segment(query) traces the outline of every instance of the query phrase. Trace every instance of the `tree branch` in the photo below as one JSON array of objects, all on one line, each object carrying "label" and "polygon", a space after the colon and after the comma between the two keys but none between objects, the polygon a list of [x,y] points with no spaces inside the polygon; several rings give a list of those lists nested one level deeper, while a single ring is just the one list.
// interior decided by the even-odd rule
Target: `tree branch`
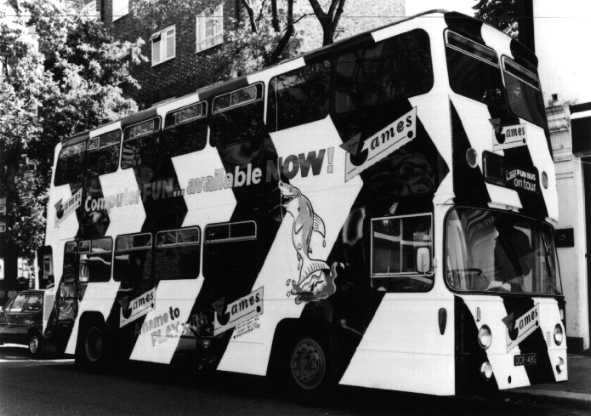
[{"label": "tree branch", "polygon": [[324,18],[325,20],[327,16],[322,9],[322,8],[318,2],[318,0],[309,0],[309,2],[317,18],[322,21]]},{"label": "tree branch", "polygon": [[277,0],[271,0],[271,5],[272,21],[272,25],[275,32],[279,32],[280,30],[277,5]]},{"label": "tree branch", "polygon": [[254,11],[251,5],[249,0],[241,0],[242,5],[243,5],[247,12],[250,25],[253,33],[257,33],[257,28],[254,15]]}]

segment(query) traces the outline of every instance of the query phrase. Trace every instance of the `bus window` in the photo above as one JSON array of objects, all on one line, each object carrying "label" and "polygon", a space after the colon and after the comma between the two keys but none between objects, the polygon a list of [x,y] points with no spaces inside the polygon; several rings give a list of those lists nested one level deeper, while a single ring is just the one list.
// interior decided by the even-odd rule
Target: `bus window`
[{"label": "bus window", "polygon": [[214,293],[220,296],[224,294],[230,299],[251,288],[244,287],[240,276],[251,275],[255,272],[254,267],[258,267],[257,256],[257,227],[254,221],[212,224],[206,226],[205,230],[203,262],[203,274],[206,280],[213,282]]},{"label": "bus window", "polygon": [[[377,126],[368,120],[377,121],[386,112],[390,118],[391,104],[397,100],[427,93],[432,87],[434,82],[428,33],[422,30],[414,30],[376,44],[370,48],[356,48],[336,56],[334,76],[334,115],[339,121],[338,125],[343,137],[352,137],[360,133],[364,135],[372,134]],[[372,129],[372,131],[362,131],[366,128]]]},{"label": "bus window", "polygon": [[120,130],[115,130],[96,137],[91,137],[88,141],[88,143],[85,166],[86,166],[90,175],[100,175],[113,172],[117,169],[118,164],[121,138]]},{"label": "bus window", "polygon": [[493,49],[480,44],[454,32],[448,30],[444,33],[446,37],[446,52],[450,87],[454,92],[480,102],[488,104],[491,99],[501,97],[503,89],[497,54]]},{"label": "bus window", "polygon": [[81,271],[84,264],[86,277],[88,282],[102,282],[110,280],[112,257],[112,239],[109,237],[89,241],[90,245],[88,251],[80,254]]},{"label": "bus window", "polygon": [[205,147],[207,140],[207,122],[203,119],[201,120],[197,120],[168,128],[164,132],[162,141],[164,152],[168,157],[173,157],[201,150]]},{"label": "bus window", "polygon": [[205,147],[207,139],[207,124],[205,120],[206,114],[206,102],[198,102],[168,113],[165,119],[165,128],[162,143],[166,155],[172,157],[189,153],[201,150]]},{"label": "bus window", "polygon": [[[262,85],[258,84],[253,91],[252,86],[245,88],[258,94],[251,97],[252,93],[244,92],[234,98],[236,92],[224,94],[214,98],[214,110],[210,120],[211,131],[210,138],[211,145],[222,148],[221,153],[228,157],[223,161],[235,165],[245,164],[251,161],[253,147],[259,147],[256,142],[261,142],[266,135],[263,119],[263,104]],[[243,99],[246,95],[249,99]]]},{"label": "bus window", "polygon": [[418,270],[417,258],[419,249],[424,248],[428,250],[431,258],[433,254],[432,219],[431,214],[412,215],[372,219],[371,244],[372,255],[371,260],[371,268],[372,286],[377,289],[397,292],[420,291],[427,291],[433,286],[433,276],[431,272],[421,273]]},{"label": "bus window", "polygon": [[156,235],[156,242],[154,258],[154,275],[158,280],[181,279],[190,279],[195,278],[199,275],[200,257],[200,229],[196,227],[182,229],[159,231]]},{"label": "bus window", "polygon": [[538,77],[535,72],[528,69],[507,57],[503,57],[503,70],[507,94],[509,105],[514,113],[519,117],[523,118],[539,126],[546,126],[546,118],[543,100]]},{"label": "bus window", "polygon": [[84,138],[83,140],[72,143],[65,144],[59,154],[57,163],[54,183],[56,186],[73,183],[82,183],[84,158],[86,150],[86,141]]},{"label": "bus window", "polygon": [[280,130],[325,118],[328,114],[330,99],[331,63],[327,59],[274,77],[269,84],[269,93],[267,123],[271,131]]},{"label": "bus window", "polygon": [[115,253],[114,280],[122,282],[122,287],[127,288],[134,288],[143,282],[152,280],[152,247],[153,243],[152,234],[148,233],[143,233],[139,234],[134,234],[118,236],[115,245]]},{"label": "bus window", "polygon": [[127,127],[124,132],[123,145],[121,164],[122,169],[133,167],[140,167],[140,174],[145,178],[145,182],[150,182],[155,174],[154,170],[159,159],[158,138],[158,134],[160,122],[160,118],[156,118]]}]

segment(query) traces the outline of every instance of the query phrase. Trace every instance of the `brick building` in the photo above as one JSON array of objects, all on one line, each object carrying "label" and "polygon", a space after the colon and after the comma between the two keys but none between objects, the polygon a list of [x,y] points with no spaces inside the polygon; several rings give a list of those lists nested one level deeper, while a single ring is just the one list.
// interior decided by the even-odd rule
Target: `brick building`
[{"label": "brick building", "polygon": [[[143,53],[149,60],[135,68],[133,74],[141,86],[141,91],[130,91],[142,108],[170,98],[186,94],[208,83],[208,71],[212,71],[207,58],[223,42],[230,31],[235,29],[236,22],[244,11],[239,0],[211,0],[202,2],[202,6],[187,14],[185,9],[175,13],[173,9],[156,23],[143,21],[133,15],[133,0],[82,0],[85,4],[84,9],[86,13],[93,14],[107,25],[117,39],[135,41],[139,36],[144,40]],[[404,18],[404,0],[371,0],[353,1],[349,0],[346,4],[337,36],[342,38]],[[307,1],[300,1],[295,4],[295,18],[302,17],[296,25],[296,31],[306,32],[301,51],[311,50],[321,46],[321,28]]]}]

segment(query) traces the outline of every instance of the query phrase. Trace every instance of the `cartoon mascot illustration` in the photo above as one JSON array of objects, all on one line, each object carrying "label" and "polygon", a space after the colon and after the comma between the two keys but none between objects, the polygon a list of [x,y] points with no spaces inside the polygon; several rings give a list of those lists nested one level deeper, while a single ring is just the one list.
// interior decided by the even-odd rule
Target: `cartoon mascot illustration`
[{"label": "cartoon mascot illustration", "polygon": [[288,214],[292,216],[294,220],[292,227],[292,240],[297,256],[299,275],[298,279],[288,279],[286,283],[291,288],[286,295],[295,297],[296,304],[306,301],[324,300],[336,292],[334,281],[337,276],[336,270],[337,262],[331,267],[322,260],[311,258],[312,250],[310,246],[313,233],[318,233],[323,239],[323,246],[325,246],[325,223],[314,211],[310,201],[297,187],[283,182],[279,182],[279,188],[282,200],[282,205]]}]

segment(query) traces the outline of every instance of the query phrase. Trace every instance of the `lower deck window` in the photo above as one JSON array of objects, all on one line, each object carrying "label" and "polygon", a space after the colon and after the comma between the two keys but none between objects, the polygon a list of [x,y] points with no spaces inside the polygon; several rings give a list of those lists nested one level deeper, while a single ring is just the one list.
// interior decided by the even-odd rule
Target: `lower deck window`
[{"label": "lower deck window", "polygon": [[152,276],[152,234],[148,233],[135,234],[119,236],[116,241],[115,252],[114,279],[122,282],[122,286],[127,288],[136,286],[142,281],[151,280]]},{"label": "lower deck window", "polygon": [[[430,289],[433,283],[433,278],[430,267],[433,250],[432,225],[432,214],[419,214],[415,215],[380,218],[372,220],[371,245],[372,251],[371,274],[373,287],[383,290],[396,291],[425,291]],[[429,263],[428,270],[423,270],[417,259],[427,256]]]},{"label": "lower deck window", "polygon": [[179,279],[188,279],[195,278],[199,275],[200,257],[200,232],[199,228],[182,229],[161,231],[156,234],[156,244],[154,262],[154,269],[155,277],[160,280]]}]

